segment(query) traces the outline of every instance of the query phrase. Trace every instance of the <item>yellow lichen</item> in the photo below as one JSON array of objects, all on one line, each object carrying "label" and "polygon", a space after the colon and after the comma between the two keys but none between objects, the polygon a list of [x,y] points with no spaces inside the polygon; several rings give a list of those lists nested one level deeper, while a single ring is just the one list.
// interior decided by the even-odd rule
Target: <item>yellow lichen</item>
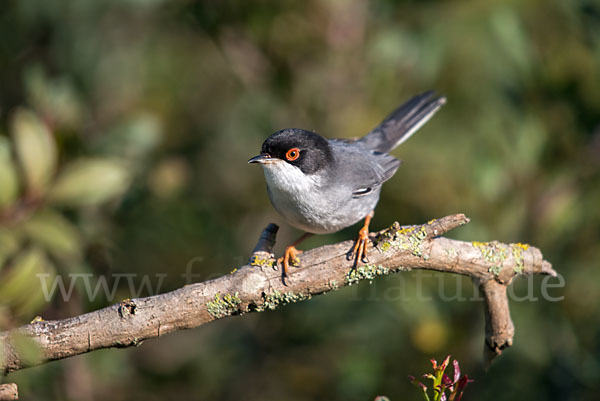
[{"label": "yellow lichen", "polygon": [[276,261],[275,260],[273,256],[265,252],[261,252],[253,255],[252,256],[250,260],[250,266],[265,267],[269,267],[274,265]]},{"label": "yellow lichen", "polygon": [[384,252],[388,251],[391,247],[391,244],[388,240],[381,245],[380,249]]},{"label": "yellow lichen", "polygon": [[415,230],[415,227],[406,227],[399,229],[396,233],[401,235],[405,235],[411,233]]},{"label": "yellow lichen", "polygon": [[530,246],[527,244],[520,243],[511,244],[512,253],[514,260],[515,266],[514,264],[513,270],[517,273],[521,273],[524,268],[524,262],[523,251],[528,250]]}]

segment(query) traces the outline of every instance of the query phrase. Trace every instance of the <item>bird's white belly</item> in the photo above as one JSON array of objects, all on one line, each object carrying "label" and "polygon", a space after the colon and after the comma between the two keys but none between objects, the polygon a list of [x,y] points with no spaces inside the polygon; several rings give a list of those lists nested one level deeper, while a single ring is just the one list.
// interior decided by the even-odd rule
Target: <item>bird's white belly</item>
[{"label": "bird's white belly", "polygon": [[264,169],[269,197],[274,207],[286,220],[289,224],[301,230],[317,234],[332,233],[354,224],[366,216],[375,206],[379,197],[379,191],[368,196],[358,199],[352,197],[351,191],[341,188],[337,190],[323,185],[322,177],[314,175],[306,175],[299,169],[284,162],[265,165]]}]

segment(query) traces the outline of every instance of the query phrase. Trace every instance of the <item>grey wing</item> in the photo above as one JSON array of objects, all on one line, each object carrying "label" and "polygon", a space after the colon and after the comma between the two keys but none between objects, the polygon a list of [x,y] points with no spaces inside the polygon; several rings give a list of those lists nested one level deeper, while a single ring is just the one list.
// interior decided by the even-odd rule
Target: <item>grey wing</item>
[{"label": "grey wing", "polygon": [[371,160],[355,170],[356,177],[353,188],[352,195],[354,197],[358,197],[366,195],[372,192],[393,176],[401,164],[401,161],[387,154],[374,152],[371,158]]},{"label": "grey wing", "polygon": [[351,191],[353,198],[364,196],[369,194],[376,190],[386,181],[391,178],[400,166],[401,161],[388,154],[367,149],[358,141],[353,141],[333,139],[329,141],[336,149],[336,165],[335,172],[336,180],[342,184],[341,186]]}]

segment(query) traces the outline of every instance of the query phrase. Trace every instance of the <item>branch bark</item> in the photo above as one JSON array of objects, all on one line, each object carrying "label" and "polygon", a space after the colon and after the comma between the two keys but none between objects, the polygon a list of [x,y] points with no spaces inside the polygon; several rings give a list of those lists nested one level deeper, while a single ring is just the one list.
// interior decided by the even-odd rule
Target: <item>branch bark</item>
[{"label": "branch bark", "polygon": [[13,383],[8,383],[10,384],[0,384],[0,401],[3,401],[18,400],[18,389],[17,385]]},{"label": "branch bark", "polygon": [[[290,280],[282,281],[282,272],[273,268],[275,262],[271,251],[275,241],[277,225],[269,225],[262,235],[248,265],[216,279],[187,286],[165,294],[128,300],[94,312],[58,321],[38,321],[10,331],[0,333],[0,369],[6,374],[23,368],[104,348],[137,346],[144,340],[158,337],[174,331],[192,328],[233,315],[273,309],[286,304],[300,301],[365,280],[371,280],[379,276],[415,269],[426,269],[470,276],[477,284],[485,297],[486,331],[486,345],[489,360],[501,353],[503,349],[512,345],[514,330],[505,289],[518,274],[544,274],[556,276],[555,272],[537,248],[521,244],[463,242],[439,236],[469,221],[463,214],[456,214],[415,226],[400,226],[397,222],[389,228],[371,236],[374,246],[369,253],[369,264],[353,268],[346,255],[353,241],[347,241],[310,250],[302,254],[302,267],[290,270]],[[22,350],[23,338],[29,344],[35,344],[39,351],[37,358]]]}]

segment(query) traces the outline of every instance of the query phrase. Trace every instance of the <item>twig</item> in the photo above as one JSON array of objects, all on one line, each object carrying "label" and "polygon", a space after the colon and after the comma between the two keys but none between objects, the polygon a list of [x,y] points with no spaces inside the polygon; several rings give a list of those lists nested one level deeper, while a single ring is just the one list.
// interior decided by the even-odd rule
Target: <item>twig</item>
[{"label": "twig", "polygon": [[[150,297],[125,300],[118,304],[76,317],[57,321],[40,321],[0,334],[0,354],[4,355],[0,368],[7,373],[51,360],[61,359],[103,348],[137,346],[144,340],[179,330],[193,328],[228,316],[272,309],[357,283],[363,279],[372,280],[378,276],[414,269],[426,269],[461,274],[473,278],[482,290],[486,300],[486,344],[493,355],[498,355],[506,347],[511,345],[514,331],[508,308],[505,289],[517,274],[556,274],[549,263],[543,260],[541,252],[536,248],[521,244],[465,242],[439,237],[444,233],[469,221],[463,214],[457,214],[434,220],[422,225],[401,227],[398,223],[372,236],[375,247],[369,254],[369,264],[352,270],[352,262],[347,260],[346,255],[352,244],[351,240],[310,250],[302,254],[302,267],[292,269],[287,286],[282,282],[281,273],[273,269],[274,261],[271,250],[275,240],[276,226],[269,226],[262,236],[250,263],[221,278],[186,286],[171,292]],[[14,338],[29,337],[39,348],[39,359],[22,358],[16,348]]]}]

